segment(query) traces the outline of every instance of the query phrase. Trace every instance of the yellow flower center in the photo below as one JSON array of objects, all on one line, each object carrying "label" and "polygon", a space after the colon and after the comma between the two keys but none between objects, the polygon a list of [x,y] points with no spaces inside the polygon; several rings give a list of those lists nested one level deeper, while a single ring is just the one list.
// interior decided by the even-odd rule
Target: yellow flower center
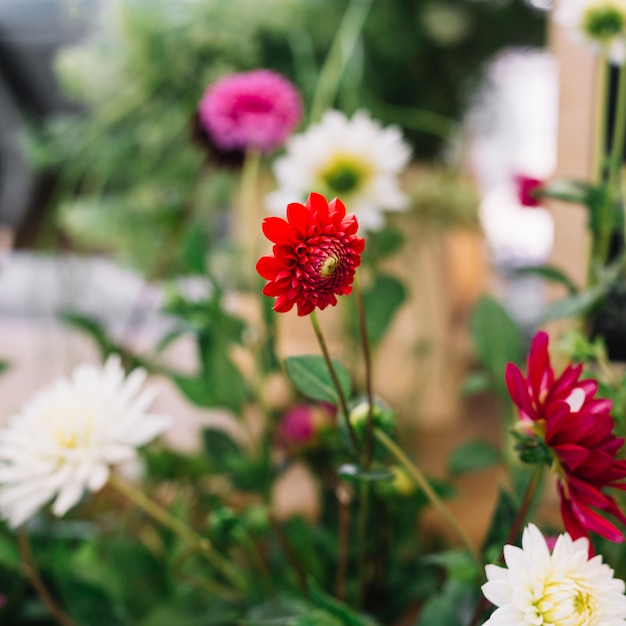
[{"label": "yellow flower center", "polygon": [[551,581],[544,585],[538,584],[533,591],[534,600],[527,614],[530,623],[546,626],[592,626],[595,622],[594,618],[597,612],[597,600],[584,585],[569,578],[565,580],[557,580]]},{"label": "yellow flower center", "polygon": [[320,269],[319,273],[323,278],[327,278],[333,275],[337,268],[339,264],[339,257],[335,255],[331,255],[326,258],[323,263]]},{"label": "yellow flower center", "polygon": [[340,153],[333,156],[318,173],[318,177],[322,184],[327,190],[331,196],[336,195],[344,195],[352,192],[363,184],[363,183],[371,174],[371,166],[357,155],[351,154],[342,154]]}]

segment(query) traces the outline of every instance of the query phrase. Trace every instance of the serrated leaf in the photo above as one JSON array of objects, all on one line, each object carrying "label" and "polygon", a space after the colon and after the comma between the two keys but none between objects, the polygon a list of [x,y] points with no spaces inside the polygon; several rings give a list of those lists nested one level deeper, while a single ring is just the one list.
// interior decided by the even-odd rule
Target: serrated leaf
[{"label": "serrated leaf", "polygon": [[[287,375],[299,391],[309,398],[334,404],[339,404],[339,396],[331,377],[323,357],[315,355],[290,357],[285,360],[285,367]],[[349,373],[339,361],[331,359],[341,388],[346,399],[350,397],[351,391],[351,382]]]},{"label": "serrated leaf", "polygon": [[454,450],[448,461],[448,469],[451,474],[460,474],[468,472],[475,471],[489,467],[501,461],[501,453],[494,447],[486,442],[480,440],[476,440],[462,445]]},{"label": "serrated leaf", "polygon": [[394,474],[386,469],[365,469],[351,463],[347,463],[342,465],[337,469],[337,473],[346,479],[359,480],[367,482],[390,481],[394,480]]},{"label": "serrated leaf", "polygon": [[538,266],[527,266],[519,268],[515,271],[516,274],[525,275],[535,275],[545,279],[565,286],[570,294],[574,294],[578,292],[578,288],[570,278],[560,269],[551,265],[542,265]]}]

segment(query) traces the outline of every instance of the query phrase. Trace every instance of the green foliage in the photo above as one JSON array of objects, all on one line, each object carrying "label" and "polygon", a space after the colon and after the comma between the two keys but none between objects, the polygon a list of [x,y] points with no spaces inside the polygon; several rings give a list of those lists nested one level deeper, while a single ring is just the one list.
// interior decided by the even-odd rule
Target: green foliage
[{"label": "green foliage", "polygon": [[504,379],[504,371],[508,362],[521,363],[524,352],[524,340],[520,330],[502,306],[494,298],[484,295],[473,310],[470,322],[470,331],[479,360],[489,373],[496,387],[503,395],[507,395]]},{"label": "green foliage", "polygon": [[[290,357],[285,360],[285,371],[297,389],[306,396],[312,399],[339,405],[339,397],[323,357],[314,355],[306,356]],[[331,359],[345,398],[349,398],[351,393],[351,381],[349,372],[339,361]]]},{"label": "green foliage", "polygon": [[480,470],[491,466],[501,461],[501,455],[499,451],[491,445],[481,440],[476,440],[465,443],[455,449],[448,461],[448,469],[451,474],[460,474]]}]

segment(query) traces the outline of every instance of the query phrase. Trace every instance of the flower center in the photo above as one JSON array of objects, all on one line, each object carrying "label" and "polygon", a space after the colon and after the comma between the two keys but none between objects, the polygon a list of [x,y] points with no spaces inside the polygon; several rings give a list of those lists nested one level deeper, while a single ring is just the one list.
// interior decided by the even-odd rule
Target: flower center
[{"label": "flower center", "polygon": [[336,270],[339,264],[340,258],[336,255],[330,255],[325,259],[320,268],[319,273],[323,278],[328,278],[332,276]]},{"label": "flower center", "polygon": [[544,585],[538,585],[533,594],[535,600],[530,611],[534,620],[528,623],[548,625],[579,626],[590,626],[595,623],[594,616],[596,612],[596,601],[592,594],[579,581],[562,579],[551,581]]},{"label": "flower center", "polygon": [[584,14],[582,22],[582,29],[590,38],[604,42],[620,34],[624,31],[625,23],[625,15],[616,7],[610,4],[591,6]]},{"label": "flower center", "polygon": [[354,155],[338,154],[331,159],[319,173],[319,177],[322,182],[328,189],[331,195],[338,195],[350,193],[359,187],[370,174],[370,169],[369,165]]}]

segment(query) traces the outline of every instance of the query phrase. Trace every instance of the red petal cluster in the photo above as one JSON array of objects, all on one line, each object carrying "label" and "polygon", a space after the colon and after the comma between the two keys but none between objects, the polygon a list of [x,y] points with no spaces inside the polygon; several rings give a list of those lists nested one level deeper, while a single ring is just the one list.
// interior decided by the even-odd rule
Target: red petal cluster
[{"label": "red petal cluster", "polygon": [[508,364],[506,371],[506,382],[510,394],[530,432],[542,437],[554,455],[553,470],[558,474],[558,487],[561,503],[561,513],[566,530],[573,538],[588,537],[590,530],[614,542],[624,542],[624,533],[597,511],[611,515],[626,525],[626,517],[612,497],[602,491],[609,487],[626,490],[626,461],[614,458],[625,441],[613,435],[614,421],[610,414],[612,404],[610,400],[595,398],[598,387],[596,380],[580,379],[582,365],[569,365],[557,378],[552,368],[548,351],[548,334],[541,332],[534,337],[528,359],[527,378],[514,364]]},{"label": "red petal cluster", "polygon": [[334,199],[329,204],[321,194],[310,193],[305,205],[293,202],[287,206],[287,220],[276,217],[265,218],[262,228],[265,235],[273,244],[273,255],[260,258],[256,266],[257,272],[268,281],[263,289],[265,295],[276,298],[273,309],[278,312],[288,312],[295,304],[300,317],[309,314],[316,308],[322,309],[337,303],[336,296],[350,294],[356,268],[360,263],[360,255],[364,248],[364,240],[356,235],[358,224],[354,214],[346,215],[346,208],[340,200]]},{"label": "red petal cluster", "polygon": [[541,200],[534,194],[542,188],[546,181],[524,175],[518,175],[514,178],[517,189],[517,195],[519,203],[523,206],[533,208],[541,206]]}]

